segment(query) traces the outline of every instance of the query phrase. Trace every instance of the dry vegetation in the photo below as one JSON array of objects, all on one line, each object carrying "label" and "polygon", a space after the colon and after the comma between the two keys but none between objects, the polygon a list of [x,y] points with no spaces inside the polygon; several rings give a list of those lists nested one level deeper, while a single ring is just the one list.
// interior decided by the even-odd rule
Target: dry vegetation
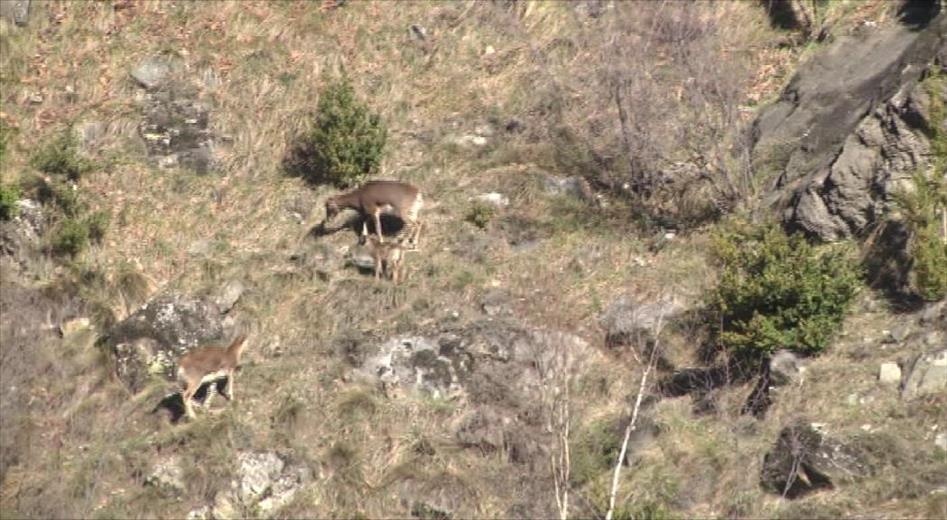
[{"label": "dry vegetation", "polygon": [[[668,201],[694,192],[697,202],[674,211],[730,210],[735,200],[756,188],[741,157],[738,128],[783,86],[806,47],[777,44],[788,33],[772,29],[756,2],[702,3],[690,11],[677,2],[603,3],[616,11],[592,18],[568,2],[347,2],[338,9],[320,10],[316,2],[180,2],[115,0],[107,2],[35,2],[28,29],[0,22],[0,119],[15,130],[2,168],[5,183],[29,176],[32,149],[72,124],[101,120],[107,127],[92,157],[97,168],[77,181],[95,210],[111,214],[107,237],[67,268],[38,263],[31,286],[59,289],[99,276],[73,314],[108,307],[100,325],[125,317],[146,292],[202,293],[236,277],[250,288],[239,305],[240,318],[256,325],[240,377],[240,402],[188,425],[173,425],[150,411],[168,387],[156,385],[129,397],[89,337],[39,336],[30,353],[3,352],[3,393],[15,384],[20,408],[4,413],[3,444],[19,454],[0,473],[0,517],[183,517],[230,483],[236,449],[273,449],[311,467],[320,477],[279,514],[285,517],[404,517],[412,513],[402,493],[450,497],[456,517],[505,517],[515,513],[514,504],[533,504],[526,514],[556,514],[551,469],[512,466],[502,453],[485,454],[460,447],[447,428],[461,413],[461,403],[418,397],[395,399],[349,380],[350,366],[338,349],[340,337],[379,339],[476,317],[481,296],[496,286],[508,290],[516,315],[528,322],[574,332],[596,347],[576,384],[572,417],[577,457],[617,438],[612,428],[634,391],[641,366],[628,357],[600,351],[602,331],[596,317],[620,294],[665,295],[698,302],[717,275],[706,259],[707,236],[686,233],[665,244],[660,223],[698,225],[703,219],[667,212]],[[838,490],[800,506],[764,496],[758,485],[758,465],[785,417],[804,412],[849,429],[867,420],[839,407],[844,397],[831,388],[843,363],[829,358],[818,384],[777,407],[764,423],[739,414],[748,385],[721,390],[718,413],[696,417],[688,397],[664,400],[649,413],[659,437],[624,470],[618,516],[805,516],[838,512],[918,517],[938,511],[940,499],[897,492],[893,477],[883,474],[862,490]],[[324,276],[289,259],[317,245],[309,230],[323,217],[320,203],[331,190],[286,175],[281,165],[293,141],[308,125],[321,87],[345,70],[359,93],[389,124],[389,144],[381,175],[421,185],[428,198],[423,254],[408,255],[408,279],[397,287],[347,269]],[[140,88],[127,75],[141,59],[162,54],[178,60],[210,108],[211,126],[222,137],[219,172],[204,176],[150,166],[138,138]],[[623,196],[621,185],[701,153],[710,176],[662,193],[644,188]],[[543,193],[543,174],[586,175],[601,188],[610,188],[604,209]],[[579,514],[603,514],[610,472],[596,463],[575,460],[583,480],[574,499]],[[178,500],[142,484],[155,461],[171,454],[184,459],[188,491]],[[464,220],[473,196],[490,190],[507,194],[512,202],[479,228]],[[681,364],[697,363],[689,331],[675,330],[667,340],[668,356]],[[886,2],[844,2],[837,17],[888,17]],[[463,147],[452,140],[491,123],[497,134],[483,147]],[[906,441],[916,438],[935,418],[942,401],[923,405]],[[874,408],[895,442],[895,406]],[[354,242],[353,235],[343,232],[319,239],[335,247]],[[531,248],[515,248],[506,237],[542,238]],[[15,337],[4,300],[4,340]],[[412,23],[427,29],[423,42],[410,35]],[[200,240],[210,244],[206,254],[189,251]],[[114,304],[124,291],[133,293],[124,305]]]}]

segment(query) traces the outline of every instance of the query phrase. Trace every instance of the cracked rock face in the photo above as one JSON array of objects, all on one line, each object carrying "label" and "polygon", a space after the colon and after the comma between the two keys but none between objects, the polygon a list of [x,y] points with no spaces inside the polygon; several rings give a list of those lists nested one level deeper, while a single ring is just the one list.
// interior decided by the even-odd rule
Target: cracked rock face
[{"label": "cracked rock face", "polygon": [[771,200],[783,213],[783,219],[790,226],[828,241],[846,238],[865,230],[887,210],[892,194],[906,184],[914,170],[927,163],[930,154],[929,131],[932,126],[944,123],[931,120],[931,95],[947,100],[947,91],[929,92],[929,86],[919,82],[927,71],[943,67],[937,56],[947,43],[947,17],[941,15],[920,31],[899,25],[838,39],[801,68],[779,100],[761,113],[754,125],[753,163],[759,174],[775,174],[778,178]]}]

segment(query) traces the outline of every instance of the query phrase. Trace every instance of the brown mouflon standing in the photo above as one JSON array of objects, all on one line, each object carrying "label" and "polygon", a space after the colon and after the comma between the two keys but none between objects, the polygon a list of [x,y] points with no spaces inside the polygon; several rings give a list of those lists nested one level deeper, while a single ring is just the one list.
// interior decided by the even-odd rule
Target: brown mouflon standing
[{"label": "brown mouflon standing", "polygon": [[229,347],[213,346],[200,347],[189,352],[179,359],[177,377],[186,387],[182,394],[187,415],[191,418],[195,417],[191,402],[194,395],[203,383],[213,381],[226,376],[228,381],[226,392],[221,394],[229,400],[233,400],[234,373],[239,363],[247,336],[244,334],[237,337]]},{"label": "brown mouflon standing", "polygon": [[380,278],[382,273],[396,284],[403,278],[404,254],[404,248],[400,244],[394,243],[383,243],[373,236],[368,239],[374,264],[374,274],[376,279]]},{"label": "brown mouflon standing", "polygon": [[392,212],[405,222],[404,232],[408,234],[408,240],[412,245],[412,249],[419,247],[420,230],[419,213],[423,206],[423,198],[419,189],[415,186],[404,182],[387,180],[368,181],[353,191],[331,197],[325,202],[326,214],[325,225],[342,210],[347,208],[359,211],[363,218],[362,237],[367,236],[367,218],[372,216],[379,241],[384,242],[380,216],[384,212]]}]

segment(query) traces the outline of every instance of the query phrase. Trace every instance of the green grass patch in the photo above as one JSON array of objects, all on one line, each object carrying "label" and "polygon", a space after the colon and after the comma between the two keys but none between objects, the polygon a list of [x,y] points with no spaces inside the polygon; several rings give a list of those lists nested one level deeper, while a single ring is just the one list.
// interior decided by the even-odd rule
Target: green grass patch
[{"label": "green grass patch", "polygon": [[76,139],[71,129],[67,129],[58,135],[43,144],[31,158],[31,165],[38,170],[51,175],[60,175],[75,181],[95,168],[95,163],[79,155]]}]

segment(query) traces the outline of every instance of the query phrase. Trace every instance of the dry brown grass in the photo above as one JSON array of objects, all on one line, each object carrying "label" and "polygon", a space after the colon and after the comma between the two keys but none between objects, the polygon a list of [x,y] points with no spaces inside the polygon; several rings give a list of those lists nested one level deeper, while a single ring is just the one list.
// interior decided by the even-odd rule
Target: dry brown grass
[{"label": "dry brown grass", "polygon": [[[295,517],[411,514],[399,496],[450,496],[456,517],[508,517],[513,503],[552,500],[549,472],[510,465],[502,453],[484,454],[458,446],[448,428],[463,412],[461,404],[414,397],[394,401],[349,381],[350,367],[332,341],[349,333],[373,341],[399,333],[431,330],[457,312],[459,322],[480,316],[479,299],[494,286],[508,290],[515,314],[529,323],[574,332],[598,348],[604,335],[595,318],[620,294],[675,294],[694,302],[715,279],[701,234],[680,235],[656,251],[654,236],[641,236],[631,208],[616,199],[605,212],[541,192],[541,171],[577,176],[556,161],[546,104],[560,95],[569,100],[564,121],[585,123],[590,103],[586,52],[571,36],[588,29],[569,2],[407,2],[363,1],[324,11],[308,2],[35,2],[28,30],[0,23],[0,78],[3,118],[19,128],[3,173],[25,174],[32,146],[75,122],[104,121],[108,128],[97,152],[98,170],[79,181],[97,210],[109,210],[113,222],[105,241],[82,261],[115,282],[98,290],[100,300],[113,299],[130,264],[154,282],[149,291],[205,292],[234,277],[249,287],[235,312],[258,326],[258,342],[246,353],[239,401],[195,424],[173,427],[146,412],[166,389],[157,385],[129,400],[88,345],[41,344],[45,368],[31,385],[35,443],[0,486],[0,512],[31,517],[181,517],[230,483],[235,449],[281,449],[322,468],[323,478],[307,488],[283,514]],[[346,268],[320,278],[312,265],[295,265],[289,257],[318,243],[308,232],[323,217],[320,203],[330,190],[311,187],[279,170],[287,149],[311,116],[321,85],[344,68],[361,96],[385,117],[391,131],[383,175],[420,183],[429,202],[423,254],[408,255],[408,280],[398,288]],[[782,402],[756,435],[746,435],[737,410],[748,387],[726,390],[722,417],[693,417],[687,398],[662,403],[653,413],[663,432],[627,475],[621,491],[626,503],[651,502],[688,516],[727,515],[770,516],[782,506],[763,499],[754,479],[761,455],[778,431],[778,419],[808,407],[849,426],[857,419],[843,415],[827,388],[812,387],[796,401]],[[221,148],[221,172],[205,176],[148,166],[137,138],[139,89],[127,74],[141,59],[161,52],[179,61],[193,80],[210,70],[221,80],[217,86],[199,85],[199,98],[211,105],[211,126],[233,140]],[[755,69],[746,104],[762,103],[780,89],[801,51],[766,46],[773,33],[752,2],[733,2],[716,13],[741,29],[727,34],[729,52],[749,54]],[[618,355],[596,353],[584,375],[589,382],[577,426],[613,416],[624,406],[639,367]],[[179,502],[141,486],[153,463],[170,453],[183,456],[192,484]],[[513,201],[484,232],[462,220],[471,196],[496,189]],[[521,134],[498,133],[484,149],[465,149],[446,142],[495,117],[501,127],[515,117],[526,126]],[[510,217],[534,223],[541,239],[533,249],[517,251],[507,242],[500,221]],[[687,334],[667,339],[678,363],[696,363]],[[355,236],[346,231],[317,239],[335,249],[355,242]],[[426,27],[429,39],[418,45],[407,35],[411,23]],[[188,252],[198,240],[211,244],[206,255]],[[479,260],[468,251],[478,239],[487,243]],[[576,492],[592,501],[598,481]],[[568,88],[553,94],[555,78],[568,78]],[[699,480],[702,474],[721,475],[713,487]],[[299,209],[308,214],[300,225],[290,213]],[[840,370],[827,365],[823,373],[832,381]],[[890,402],[872,413],[881,416],[895,407]]]}]

